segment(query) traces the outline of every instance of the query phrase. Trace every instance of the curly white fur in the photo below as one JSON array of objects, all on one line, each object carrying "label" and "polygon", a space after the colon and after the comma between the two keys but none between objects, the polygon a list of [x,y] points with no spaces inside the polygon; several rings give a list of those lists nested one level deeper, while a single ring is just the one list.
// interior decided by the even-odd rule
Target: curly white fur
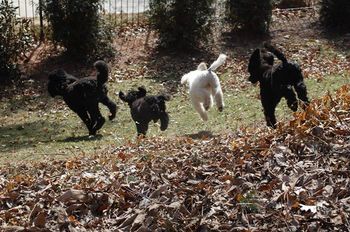
[{"label": "curly white fur", "polygon": [[197,70],[192,71],[184,75],[181,79],[181,84],[189,83],[189,92],[192,103],[195,109],[199,114],[204,121],[208,120],[207,112],[213,104],[213,97],[220,112],[224,108],[223,95],[218,76],[214,72],[217,68],[224,64],[226,60],[227,56],[221,53],[218,59],[207,69],[206,63],[200,63],[197,68]]}]

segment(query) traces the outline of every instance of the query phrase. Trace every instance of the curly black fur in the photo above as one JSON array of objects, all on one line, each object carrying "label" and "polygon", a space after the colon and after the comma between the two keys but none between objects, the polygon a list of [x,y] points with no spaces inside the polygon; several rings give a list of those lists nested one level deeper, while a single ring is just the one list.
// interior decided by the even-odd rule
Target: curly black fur
[{"label": "curly black fur", "polygon": [[55,70],[49,74],[48,91],[52,97],[58,96],[62,96],[64,100],[71,110],[78,114],[88,129],[90,135],[95,135],[97,130],[101,128],[105,122],[104,118],[101,114],[98,106],[99,102],[105,105],[109,108],[110,113],[109,119],[111,120],[115,117],[117,109],[116,105],[107,95],[108,90],[107,89],[106,83],[108,79],[108,65],[103,61],[96,61],[94,66],[98,72],[96,77],[87,77],[79,79],[67,73],[62,69]]},{"label": "curly black fur", "polygon": [[147,92],[145,88],[139,86],[138,91],[133,90],[129,91],[126,96],[122,91],[119,92],[119,96],[122,101],[127,102],[130,108],[132,118],[136,125],[138,135],[146,135],[148,128],[149,122],[153,120],[156,123],[159,119],[161,123],[161,130],[163,131],[167,129],[169,121],[169,116],[167,112],[166,113],[166,108],[165,101],[170,100],[168,96],[162,95],[150,96],[146,96]]},{"label": "curly black fur", "polygon": [[[261,100],[264,111],[265,118],[268,126],[275,128],[276,125],[275,109],[283,96],[287,100],[287,104],[291,110],[296,111],[298,107],[298,101],[295,92],[297,93],[298,98],[302,101],[304,105],[308,105],[309,101],[307,95],[307,91],[300,66],[294,62],[289,62],[281,51],[272,45],[265,43],[264,48],[255,50],[251,56],[249,61],[248,70],[250,74],[249,81],[253,83],[260,82],[260,90]],[[274,66],[274,55],[283,63]]]}]

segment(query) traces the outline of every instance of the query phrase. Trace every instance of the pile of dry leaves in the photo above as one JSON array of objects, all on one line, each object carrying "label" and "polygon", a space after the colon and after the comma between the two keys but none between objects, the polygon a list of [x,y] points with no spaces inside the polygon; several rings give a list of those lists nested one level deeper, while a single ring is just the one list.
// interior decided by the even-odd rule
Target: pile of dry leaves
[{"label": "pile of dry leaves", "polygon": [[83,156],[64,161],[56,161],[11,167],[0,171],[0,231],[185,231],[242,231],[321,230],[345,230],[350,227],[350,178],[349,164],[350,144],[349,140],[350,130],[350,86],[344,86],[333,96],[328,95],[313,102],[306,110],[296,113],[293,120],[275,130],[250,128],[243,128],[230,135],[213,135],[204,132],[194,136],[171,138],[154,138],[142,139],[121,147],[111,147],[103,153],[90,157]]}]

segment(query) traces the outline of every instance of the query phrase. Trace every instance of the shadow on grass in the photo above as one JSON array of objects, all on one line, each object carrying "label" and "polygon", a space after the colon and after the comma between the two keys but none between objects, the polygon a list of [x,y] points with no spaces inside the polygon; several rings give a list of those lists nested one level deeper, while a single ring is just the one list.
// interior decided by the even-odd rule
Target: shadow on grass
[{"label": "shadow on grass", "polygon": [[343,33],[339,33],[327,31],[324,29],[321,34],[322,38],[327,39],[330,44],[330,45],[336,52],[344,55],[349,58],[350,54],[350,35],[348,32],[347,34]]},{"label": "shadow on grass", "polygon": [[103,137],[103,135],[98,134],[94,136],[89,135],[81,136],[73,136],[65,138],[66,139],[57,140],[57,142],[65,143],[68,142],[73,142],[90,141],[94,141],[101,140]]},{"label": "shadow on grass", "polygon": [[20,111],[28,111],[32,112],[41,111],[45,111],[50,108],[53,108],[57,105],[52,105],[52,101],[50,96],[45,92],[47,88],[39,87],[38,85],[36,90],[35,88],[35,83],[30,86],[24,91],[20,93],[18,92],[14,95],[8,96],[8,98],[3,102],[2,106],[2,111],[0,112],[0,116],[10,116],[19,112]]},{"label": "shadow on grass", "polygon": [[[0,154],[13,153],[21,153],[26,152],[27,149],[33,149],[37,151],[44,149],[45,153],[52,150],[53,152],[56,148],[52,149],[51,150],[52,146],[67,147],[75,143],[78,144],[81,142],[88,142],[99,141],[103,139],[103,135],[99,134],[94,136],[82,135],[83,136],[78,135],[74,136],[70,135],[67,135],[66,129],[62,127],[59,121],[55,122],[47,120],[41,119],[36,121],[14,124],[0,127],[0,132],[1,150]],[[66,143],[68,145],[63,145]]]},{"label": "shadow on grass", "polygon": [[191,138],[195,140],[199,139],[200,140],[202,139],[213,138],[216,136],[210,131],[200,131],[197,133],[191,134],[187,134],[184,136]]},{"label": "shadow on grass", "polygon": [[35,147],[39,143],[48,143],[52,142],[52,136],[55,136],[57,134],[57,130],[61,127],[58,123],[51,122],[44,120],[36,120],[38,121],[29,122],[18,124],[0,127],[0,134],[2,149],[3,152],[9,151],[18,150],[31,147]]}]

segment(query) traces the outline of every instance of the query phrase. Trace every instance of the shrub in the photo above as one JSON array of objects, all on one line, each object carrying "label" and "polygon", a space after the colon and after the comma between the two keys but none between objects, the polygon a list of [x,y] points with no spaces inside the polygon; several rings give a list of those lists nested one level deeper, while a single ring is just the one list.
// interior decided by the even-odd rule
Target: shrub
[{"label": "shrub", "polygon": [[13,1],[3,0],[0,3],[0,82],[2,83],[10,80],[14,80],[19,74],[17,66],[17,62],[21,55],[23,55],[30,46],[32,42],[32,38],[30,33],[29,20],[22,20],[16,17],[16,12],[17,8],[13,6]]},{"label": "shrub", "polygon": [[327,29],[332,30],[330,31],[346,32],[350,32],[350,1],[348,0],[321,0],[320,19],[322,25]]},{"label": "shrub", "polygon": [[113,37],[113,33],[110,25],[99,16],[100,0],[46,0],[45,10],[45,14],[52,28],[52,38],[55,42],[60,44],[65,47],[68,54],[76,58],[83,59],[96,59],[113,55],[112,43]]},{"label": "shrub", "polygon": [[264,34],[268,33],[271,19],[272,15],[272,0],[227,0],[226,5],[226,20],[231,26],[233,30],[243,31],[248,32],[252,34]]},{"label": "shrub", "polygon": [[276,1],[276,6],[279,8],[292,8],[305,7],[309,5],[310,5],[310,0],[278,0],[280,1]]},{"label": "shrub", "polygon": [[213,20],[213,15],[214,11],[213,4],[213,0],[150,0],[150,22],[152,26],[159,34],[160,46],[170,48],[172,47],[177,48],[188,48],[197,47],[202,42],[206,42],[211,32],[211,28]]}]

